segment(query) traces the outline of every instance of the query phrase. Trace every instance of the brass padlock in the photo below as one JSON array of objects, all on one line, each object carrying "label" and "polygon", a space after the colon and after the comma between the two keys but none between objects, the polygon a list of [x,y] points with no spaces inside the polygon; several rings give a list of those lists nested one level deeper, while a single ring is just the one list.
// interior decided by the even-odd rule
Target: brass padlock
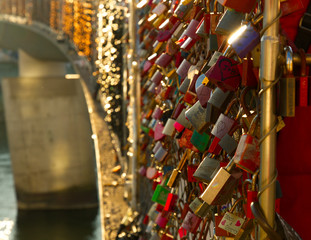
[{"label": "brass padlock", "polygon": [[228,201],[231,196],[235,186],[242,175],[243,174],[239,171],[234,171],[235,169],[234,161],[232,158],[231,160],[225,168],[221,167],[213,179],[200,197],[206,202],[210,205],[220,205],[224,204]]},{"label": "brass padlock", "polygon": [[285,50],[286,60],[286,68],[285,78],[281,78],[280,81],[280,95],[279,112],[281,116],[286,117],[294,117],[295,115],[295,86],[296,82],[295,78],[293,74],[293,52],[290,46],[286,46],[284,50]]}]

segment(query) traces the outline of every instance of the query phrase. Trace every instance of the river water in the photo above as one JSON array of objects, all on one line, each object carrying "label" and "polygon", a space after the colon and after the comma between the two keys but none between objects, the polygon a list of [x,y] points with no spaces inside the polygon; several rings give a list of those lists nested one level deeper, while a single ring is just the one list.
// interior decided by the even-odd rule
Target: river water
[{"label": "river water", "polygon": [[[3,110],[1,88],[0,89],[0,116],[0,240],[101,240],[101,229],[99,209],[98,208],[83,210],[40,210],[22,211],[17,209],[14,186],[13,176],[11,166],[10,155],[5,132],[5,124],[3,120]],[[18,73],[17,63],[0,63],[0,82],[2,77],[15,77]]]}]

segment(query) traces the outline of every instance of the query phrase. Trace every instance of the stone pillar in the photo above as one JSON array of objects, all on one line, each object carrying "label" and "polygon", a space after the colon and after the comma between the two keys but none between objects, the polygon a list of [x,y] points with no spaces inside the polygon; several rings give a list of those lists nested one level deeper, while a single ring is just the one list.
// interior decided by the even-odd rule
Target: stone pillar
[{"label": "stone pillar", "polygon": [[41,62],[28,56],[20,51],[19,65],[20,77],[16,78],[7,78],[2,81],[4,100],[5,116],[15,184],[18,205],[19,209],[59,209],[92,207],[97,206],[96,168],[91,128],[86,104],[81,84],[79,79],[66,79],[64,75],[65,63]]}]

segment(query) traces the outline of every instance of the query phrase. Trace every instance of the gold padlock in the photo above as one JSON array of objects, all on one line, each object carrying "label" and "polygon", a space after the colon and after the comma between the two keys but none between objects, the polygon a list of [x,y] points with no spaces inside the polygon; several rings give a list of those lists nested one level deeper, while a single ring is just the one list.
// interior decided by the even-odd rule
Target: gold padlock
[{"label": "gold padlock", "polygon": [[229,199],[233,192],[234,188],[237,183],[239,178],[242,176],[242,172],[238,171],[233,171],[235,168],[234,160],[232,158],[231,160],[225,168],[221,167],[215,176],[201,196],[200,196],[207,204],[212,205],[221,205],[226,203]]}]

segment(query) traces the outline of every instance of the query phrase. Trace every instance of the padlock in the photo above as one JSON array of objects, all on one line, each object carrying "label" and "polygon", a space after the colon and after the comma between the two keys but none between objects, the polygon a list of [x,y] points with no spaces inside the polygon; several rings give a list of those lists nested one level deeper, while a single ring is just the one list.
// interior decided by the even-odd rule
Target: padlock
[{"label": "padlock", "polygon": [[225,92],[221,89],[220,88],[216,88],[213,92],[208,102],[209,103],[213,105],[214,107],[218,109],[222,112],[224,112],[226,109],[228,105],[231,101],[234,95],[234,93],[230,91]]},{"label": "padlock", "polygon": [[166,53],[163,53],[156,59],[155,64],[157,65],[164,68],[168,66],[172,59],[172,56]]},{"label": "padlock", "polygon": [[179,5],[177,7],[174,12],[174,16],[180,19],[184,19],[188,12],[192,9],[194,0],[183,0],[185,1],[180,1]]},{"label": "padlock", "polygon": [[248,13],[249,13],[253,10],[257,2],[256,0],[241,1],[233,0],[218,0],[219,3],[224,6],[228,8],[234,9],[235,10],[239,12]]},{"label": "padlock", "polygon": [[197,179],[193,176],[196,171],[198,167],[197,165],[189,164],[187,166],[187,178],[188,182],[197,182]]},{"label": "padlock", "polygon": [[163,109],[161,107],[157,105],[154,110],[152,114],[152,118],[157,119],[155,120],[160,120],[162,116],[163,113]]},{"label": "padlock", "polygon": [[188,77],[184,77],[186,78],[181,82],[179,89],[179,92],[183,94],[185,94],[187,91],[189,87],[191,81],[190,80]]},{"label": "padlock", "polygon": [[232,194],[233,190],[242,174],[240,171],[233,171],[235,170],[234,159],[231,159],[231,160],[225,168],[221,167],[200,197],[206,202],[210,205],[220,205],[224,204],[228,201]]},{"label": "padlock", "polygon": [[256,116],[253,120],[251,124],[249,132],[247,134],[243,134],[240,139],[237,149],[233,158],[233,159],[237,166],[238,167],[248,172],[253,174],[259,167],[260,163],[260,157],[259,140],[254,136],[253,135],[256,130],[258,121],[259,121],[258,116]]},{"label": "padlock", "polygon": [[[260,34],[251,22],[247,25],[243,25],[228,39],[228,43],[237,55],[242,59],[247,56],[247,54],[253,50],[260,42]],[[237,32],[240,36],[235,35]]]},{"label": "padlock", "polygon": [[206,115],[206,108],[203,108],[198,100],[192,107],[188,109],[185,113],[186,118],[187,118],[193,127],[197,132],[202,133],[209,127],[210,123],[209,123],[205,121]]},{"label": "padlock", "polygon": [[203,13],[202,9],[201,11],[198,12],[194,19],[191,19],[190,23],[189,24],[182,35],[181,35],[179,40],[185,37],[185,36],[189,38],[189,37],[193,39],[198,39],[198,37],[195,32],[200,22],[199,21]]},{"label": "padlock", "polygon": [[198,167],[196,171],[193,176],[200,181],[204,182],[205,183],[210,183],[218,171],[220,167],[220,161],[216,159],[206,156],[202,161]]},{"label": "padlock", "polygon": [[158,184],[154,192],[151,200],[154,202],[158,203],[163,206],[165,206],[168,195],[170,192],[166,185],[167,175],[163,177],[161,184]]},{"label": "padlock", "polygon": [[156,123],[154,127],[154,140],[157,141],[161,140],[166,136],[162,133],[164,128],[164,127],[162,123],[160,121],[156,121]]},{"label": "padlock", "polygon": [[158,69],[154,74],[151,79],[152,82],[156,84],[155,85],[161,84],[160,83],[163,78],[163,75],[162,74]]},{"label": "padlock", "polygon": [[224,91],[236,91],[239,86],[240,86],[241,78],[237,65],[240,64],[236,61],[230,58],[224,56],[220,56],[217,61],[205,74],[206,76],[212,83],[216,85]]},{"label": "padlock", "polygon": [[172,188],[170,194],[169,192],[168,197],[166,203],[164,207],[164,211],[171,212],[169,211],[174,211],[175,206],[177,202],[178,198],[177,189],[179,188]]},{"label": "padlock", "polygon": [[161,141],[160,141],[156,142],[156,143],[153,148],[152,151],[154,153],[156,153],[161,146],[162,148],[162,144]]},{"label": "padlock", "polygon": [[200,22],[199,25],[198,25],[195,33],[200,37],[207,37],[209,35],[210,29],[210,14],[209,9],[208,11],[204,13],[203,17]]},{"label": "padlock", "polygon": [[183,103],[181,97],[180,99],[176,105],[176,106],[173,112],[171,117],[173,118],[171,119],[177,119],[180,114],[184,108],[186,108],[185,104]]},{"label": "padlock", "polygon": [[301,66],[299,82],[300,87],[299,88],[299,106],[306,107],[308,106],[308,92],[309,94],[308,85],[308,78],[307,73],[308,67],[306,61],[306,55],[304,50],[303,49],[299,49],[299,51],[301,58]]},{"label": "padlock", "polygon": [[203,153],[206,149],[209,143],[211,136],[205,132],[201,133],[201,134],[195,130],[194,129],[193,134],[190,140],[190,141],[199,151]]},{"label": "padlock", "polygon": [[[176,122],[185,127],[185,128],[189,128],[189,130],[192,126],[191,123],[187,119],[185,115],[185,113],[187,110],[188,109],[184,108],[179,115],[176,120]],[[176,124],[175,122],[174,127]]]},{"label": "padlock", "polygon": [[241,12],[239,12],[233,9],[227,9],[219,20],[215,30],[216,33],[222,35],[228,35],[234,32],[241,26],[241,22],[244,20],[245,16],[245,14]]},{"label": "padlock", "polygon": [[167,186],[171,188],[175,186],[176,182],[177,179],[186,162],[190,152],[189,149],[186,149],[181,159],[178,164],[177,168],[176,168],[173,170],[167,183]]},{"label": "padlock", "polygon": [[[201,84],[196,90],[197,97],[201,106],[204,108],[206,108],[208,100],[209,100],[212,93],[212,89],[208,87],[203,84]],[[206,76],[202,74],[200,77],[203,76],[205,77]]]},{"label": "padlock", "polygon": [[161,228],[165,228],[169,220],[169,215],[171,214],[167,211],[164,210],[158,214],[155,220],[155,223]]},{"label": "padlock", "polygon": [[[279,108],[279,112],[281,116],[286,117],[294,117],[295,115],[295,86],[296,82],[295,78],[293,74],[293,54],[292,50],[290,46],[286,46],[284,50],[285,50],[286,60],[286,69],[285,78],[281,78],[280,81],[280,93]],[[304,63],[304,59],[302,59],[302,64]],[[305,81],[300,82],[301,83]]]},{"label": "padlock", "polygon": [[253,87],[257,87],[258,83],[257,77],[256,77],[254,69],[253,58],[251,57],[251,53],[248,53],[246,58],[243,58],[242,60],[242,64],[240,65],[238,65],[241,77],[242,77],[241,84],[241,86]]},{"label": "padlock", "polygon": [[216,33],[216,31],[215,31],[220,18],[221,18],[222,14],[223,14],[222,12],[218,12],[217,8],[218,0],[215,0],[214,3],[213,12],[210,12],[210,35],[215,35]]},{"label": "padlock", "polygon": [[233,156],[238,145],[238,143],[233,136],[234,132],[241,128],[241,125],[236,125],[222,138],[221,139],[218,144],[225,152],[231,156]]},{"label": "padlock", "polygon": [[188,211],[182,223],[181,227],[185,229],[189,232],[193,233],[197,233],[196,232],[201,222],[201,218],[197,216],[193,213],[190,211]]},{"label": "padlock", "polygon": [[155,160],[156,160],[159,162],[165,161],[164,160],[168,154],[168,150],[166,149],[162,146],[160,146],[157,151],[156,151],[154,156]]},{"label": "padlock", "polygon": [[233,213],[239,203],[245,199],[242,198],[238,198],[240,199],[236,200],[229,212],[226,212],[219,224],[218,227],[223,229],[232,234],[235,235],[239,232],[245,220],[245,219]]},{"label": "padlock", "polygon": [[[211,67],[212,66],[216,63],[219,57],[222,56],[223,53],[219,51],[215,51],[208,62],[202,67],[201,71],[205,74]],[[205,84],[206,86],[206,83],[202,83]]]},{"label": "padlock", "polygon": [[237,99],[235,99],[231,101],[227,108],[225,112],[220,114],[220,115],[211,132],[211,134],[215,136],[220,139],[222,139],[229,131],[236,122],[241,116],[241,110],[240,108],[239,112],[235,118],[232,118],[227,116],[229,113],[231,109],[237,101]]},{"label": "padlock", "polygon": [[259,174],[259,170],[258,170],[253,174],[252,178],[251,187],[250,191],[248,188],[247,192],[246,211],[246,217],[249,219],[254,219],[254,216],[251,210],[251,203],[253,202],[257,202],[258,200],[258,196],[257,198],[258,192],[256,188],[257,180]]},{"label": "padlock", "polygon": [[171,118],[169,118],[166,123],[162,132],[162,134],[169,136],[173,136],[175,132],[174,123],[175,125],[176,120],[175,120]]},{"label": "padlock", "polygon": [[216,137],[215,136],[211,143],[208,149],[208,153],[215,154],[215,155],[219,155],[222,149],[219,145],[218,142],[219,144],[220,139]]},{"label": "padlock", "polygon": [[213,207],[209,205],[201,199],[197,197],[190,203],[189,207],[194,214],[202,218],[206,217],[210,212],[212,208]]},{"label": "padlock", "polygon": [[180,79],[185,79],[185,78],[187,75],[189,68],[190,70],[191,64],[187,59],[184,59],[176,71],[176,73],[182,78]]},{"label": "padlock", "polygon": [[158,204],[156,203],[154,203],[154,205],[153,203],[148,211],[147,215],[149,218],[149,220],[154,222],[159,212],[156,210],[156,208]]}]

